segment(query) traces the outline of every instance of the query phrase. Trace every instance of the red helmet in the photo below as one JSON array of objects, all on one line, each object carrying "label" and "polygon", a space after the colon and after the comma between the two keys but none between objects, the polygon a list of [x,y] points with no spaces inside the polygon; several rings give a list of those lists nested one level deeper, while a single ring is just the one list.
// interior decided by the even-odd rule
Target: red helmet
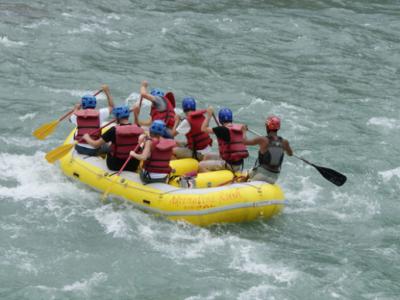
[{"label": "red helmet", "polygon": [[270,116],[267,118],[266,125],[268,130],[272,131],[276,131],[280,129],[280,118],[276,116]]}]

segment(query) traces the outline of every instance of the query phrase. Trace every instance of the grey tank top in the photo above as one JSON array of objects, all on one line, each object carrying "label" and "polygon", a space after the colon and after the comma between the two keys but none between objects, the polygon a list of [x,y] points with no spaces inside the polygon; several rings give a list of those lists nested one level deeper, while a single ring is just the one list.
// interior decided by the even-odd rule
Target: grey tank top
[{"label": "grey tank top", "polygon": [[258,162],[260,166],[267,170],[275,173],[279,173],[280,171],[284,156],[284,153],[282,141],[282,137],[278,136],[267,136],[269,143],[267,152],[263,154],[259,152],[258,155]]}]

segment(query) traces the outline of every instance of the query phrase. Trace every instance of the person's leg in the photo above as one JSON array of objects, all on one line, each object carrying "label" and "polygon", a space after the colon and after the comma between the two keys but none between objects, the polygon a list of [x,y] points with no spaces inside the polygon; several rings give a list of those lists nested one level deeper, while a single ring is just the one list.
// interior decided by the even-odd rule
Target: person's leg
[{"label": "person's leg", "polygon": [[107,143],[103,144],[100,148],[96,149],[98,150],[98,155],[105,154],[109,153],[111,149],[110,145]]},{"label": "person's leg", "polygon": [[79,145],[75,145],[75,150],[80,154],[90,156],[97,156],[98,154],[98,149],[94,149],[85,147]]},{"label": "person's leg", "polygon": [[250,178],[249,181],[264,181],[273,184],[277,181],[279,174],[277,173],[270,172],[260,167],[255,170],[252,170],[249,175]]},{"label": "person's leg", "polygon": [[184,158],[192,158],[193,154],[192,155],[192,150],[184,147],[177,147],[173,149],[173,152],[177,159]]},{"label": "person's leg", "polygon": [[157,178],[152,178],[150,174],[146,171],[145,170],[141,170],[140,175],[140,177],[142,181],[144,184],[157,183],[167,183],[168,175],[163,176],[165,177]]},{"label": "person's leg", "polygon": [[210,152],[211,153],[203,153],[203,160],[220,160],[220,156],[219,154]]},{"label": "person's leg", "polygon": [[199,172],[207,172],[221,170],[225,169],[225,161],[221,160],[204,160],[199,163]]}]

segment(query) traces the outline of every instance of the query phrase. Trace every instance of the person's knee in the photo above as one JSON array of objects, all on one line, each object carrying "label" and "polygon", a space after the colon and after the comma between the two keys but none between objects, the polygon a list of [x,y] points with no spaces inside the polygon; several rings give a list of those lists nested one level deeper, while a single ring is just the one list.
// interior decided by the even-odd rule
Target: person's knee
[{"label": "person's knee", "polygon": [[188,158],[192,156],[191,151],[189,149],[180,147],[177,147],[173,149],[173,152],[177,159],[178,158]]},{"label": "person's knee", "polygon": [[224,169],[224,164],[226,164],[222,161],[207,160],[205,161],[201,161],[199,164],[199,170],[203,170],[200,172],[205,172],[221,170]]}]

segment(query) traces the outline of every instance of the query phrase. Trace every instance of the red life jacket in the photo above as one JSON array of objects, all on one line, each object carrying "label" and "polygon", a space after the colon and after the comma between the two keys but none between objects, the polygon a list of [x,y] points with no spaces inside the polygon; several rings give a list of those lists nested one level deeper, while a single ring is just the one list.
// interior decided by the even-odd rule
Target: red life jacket
[{"label": "red life jacket", "polygon": [[92,139],[96,140],[100,138],[101,134],[100,130],[95,130],[100,128],[100,115],[98,110],[92,109],[82,109],[84,110],[79,110],[75,112],[77,119],[77,129],[76,134],[74,138],[76,140],[80,143],[86,144],[88,142],[81,140],[84,134],[88,133]]},{"label": "red life jacket", "polygon": [[143,169],[148,172],[168,174],[171,172],[171,168],[169,165],[172,155],[172,151],[176,144],[175,140],[168,139],[164,139],[153,139],[151,147],[151,154],[149,158],[144,162]]},{"label": "red life jacket", "polygon": [[248,157],[249,155],[247,148],[243,141],[244,141],[243,135],[242,126],[238,124],[234,124],[226,126],[229,130],[230,138],[230,143],[218,138],[219,151],[221,158],[229,163],[233,163],[238,162],[243,159]]},{"label": "red life jacket", "polygon": [[172,128],[174,124],[175,120],[175,113],[173,105],[171,103],[167,97],[162,97],[166,103],[167,108],[163,111],[162,112],[158,111],[154,105],[151,106],[151,110],[150,113],[152,120],[153,121],[157,120],[161,120],[165,123],[168,128]]},{"label": "red life jacket", "polygon": [[127,124],[129,125],[119,125],[115,127],[115,142],[111,146],[111,156],[122,159],[127,159],[129,155],[129,152],[135,150],[138,144],[138,140],[140,135],[145,131],[136,125]]},{"label": "red life jacket", "polygon": [[191,129],[186,135],[187,140],[188,148],[194,150],[203,150],[208,146],[212,146],[212,140],[208,133],[202,132],[201,127],[205,118],[204,114],[207,110],[198,110],[189,113],[187,119],[187,120],[190,125]]}]

